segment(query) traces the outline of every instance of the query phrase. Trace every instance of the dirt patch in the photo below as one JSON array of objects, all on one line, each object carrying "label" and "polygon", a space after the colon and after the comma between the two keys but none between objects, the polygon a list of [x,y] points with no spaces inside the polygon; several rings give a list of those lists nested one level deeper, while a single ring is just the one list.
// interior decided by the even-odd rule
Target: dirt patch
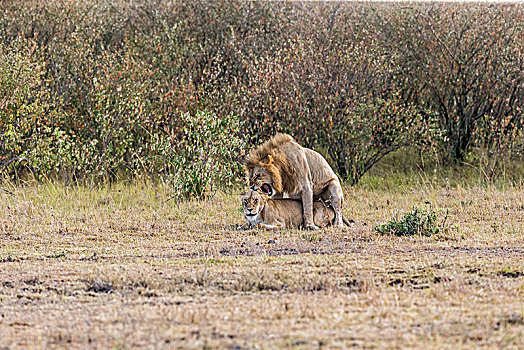
[{"label": "dirt patch", "polygon": [[500,329],[501,327],[514,326],[524,325],[524,317],[522,314],[516,313],[511,313],[511,314],[503,316],[497,321],[495,325],[495,329]]},{"label": "dirt patch", "polygon": [[113,293],[115,289],[113,285],[111,283],[96,281],[86,281],[86,286],[85,290],[88,292],[101,293]]},{"label": "dirt patch", "polygon": [[524,276],[524,272],[522,270],[510,269],[503,269],[505,270],[498,271],[497,274],[504,277],[513,278],[518,278]]}]

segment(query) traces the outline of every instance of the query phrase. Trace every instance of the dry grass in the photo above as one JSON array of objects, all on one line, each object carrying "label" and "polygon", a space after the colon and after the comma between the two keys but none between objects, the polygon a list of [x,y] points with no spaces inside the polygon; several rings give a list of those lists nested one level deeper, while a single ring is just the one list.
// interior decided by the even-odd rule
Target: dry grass
[{"label": "dry grass", "polygon": [[[341,231],[332,229],[315,232],[293,231],[235,231],[235,225],[241,222],[238,196],[221,194],[204,203],[192,202],[177,205],[166,201],[167,195],[161,188],[142,184],[119,184],[110,188],[70,188],[49,184],[10,189],[15,196],[0,193],[0,348],[86,348],[179,347],[188,348],[312,348],[316,347],[417,348],[519,348],[524,342],[524,192],[522,188],[436,188],[430,185],[404,191],[347,189],[345,215],[356,220],[355,226]],[[372,227],[408,210],[414,205],[423,206],[427,199],[436,209],[449,210],[450,230],[435,237],[388,237],[375,233]]]}]

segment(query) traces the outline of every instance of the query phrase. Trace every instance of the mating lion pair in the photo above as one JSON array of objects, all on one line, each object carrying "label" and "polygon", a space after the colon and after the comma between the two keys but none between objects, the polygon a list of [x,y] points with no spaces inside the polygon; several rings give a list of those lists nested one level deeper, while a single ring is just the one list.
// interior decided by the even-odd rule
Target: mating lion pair
[{"label": "mating lion pair", "polygon": [[251,190],[242,196],[242,204],[246,223],[242,228],[258,227],[273,228],[297,228],[302,226],[308,229],[318,229],[332,224],[337,227],[342,227],[347,221],[342,214],[343,192],[337,176],[323,157],[318,153],[312,150],[301,146],[289,135],[279,133],[250,152],[244,164],[248,171]]}]

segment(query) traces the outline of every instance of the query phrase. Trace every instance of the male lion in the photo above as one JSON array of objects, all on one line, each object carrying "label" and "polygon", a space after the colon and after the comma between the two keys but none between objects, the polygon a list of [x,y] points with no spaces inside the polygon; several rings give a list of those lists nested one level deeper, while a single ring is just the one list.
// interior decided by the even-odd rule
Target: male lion
[{"label": "male lion", "polygon": [[313,219],[313,197],[322,199],[331,202],[335,213],[334,226],[343,227],[342,212],[343,192],[338,178],[325,159],[318,153],[310,149],[300,146],[290,135],[280,133],[249,152],[244,164],[249,173],[249,185],[253,188],[259,188],[272,198],[284,198],[301,199],[303,204],[304,226],[308,229],[317,229]]},{"label": "male lion", "polygon": [[[290,199],[278,199],[272,200],[267,195],[254,190],[249,190],[247,193],[241,196],[244,216],[246,223],[238,229],[246,229],[256,227],[260,227],[270,229],[293,228],[299,228],[303,226],[302,207],[300,200]],[[314,222],[318,227],[325,227],[330,225],[334,222],[335,214],[332,208],[327,203],[316,201],[313,206]],[[343,222],[349,226],[349,222],[343,217]]]}]

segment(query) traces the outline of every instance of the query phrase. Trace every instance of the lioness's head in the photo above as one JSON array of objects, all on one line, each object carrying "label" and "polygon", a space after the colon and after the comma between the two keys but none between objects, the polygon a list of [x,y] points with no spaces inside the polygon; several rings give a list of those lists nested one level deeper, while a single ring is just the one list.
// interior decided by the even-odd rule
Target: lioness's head
[{"label": "lioness's head", "polygon": [[255,190],[250,190],[245,194],[241,195],[242,205],[244,214],[248,220],[251,218],[255,218],[263,209],[268,197],[259,192]]},{"label": "lioness's head", "polygon": [[266,194],[270,197],[276,192],[273,183],[273,178],[265,166],[259,165],[252,168],[248,169],[249,175],[249,185],[253,191],[259,190]]}]

